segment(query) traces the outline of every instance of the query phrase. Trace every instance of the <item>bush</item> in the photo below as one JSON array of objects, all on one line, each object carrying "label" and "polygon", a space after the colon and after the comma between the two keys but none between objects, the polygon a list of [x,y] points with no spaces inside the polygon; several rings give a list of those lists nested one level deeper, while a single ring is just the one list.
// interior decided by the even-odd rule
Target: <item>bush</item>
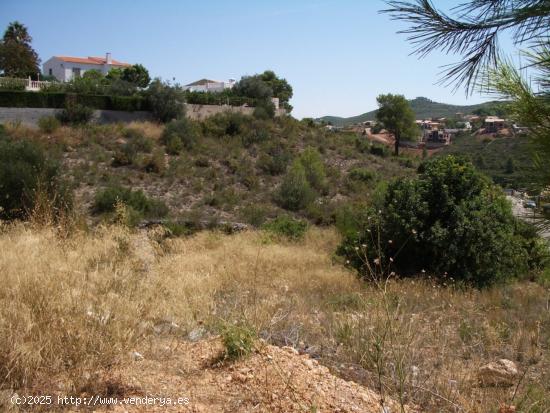
[{"label": "bush", "polygon": [[57,119],[63,124],[70,124],[75,125],[88,123],[91,119],[94,111],[90,108],[77,103],[68,103],[66,107],[62,111],[57,114]]},{"label": "bush", "polygon": [[41,117],[38,122],[38,125],[40,129],[43,133],[52,133],[56,131],[61,125],[61,124],[57,118],[53,116],[49,116],[45,117]]},{"label": "bush", "polygon": [[268,208],[264,206],[252,204],[247,206],[242,209],[240,215],[245,222],[256,227],[260,227],[265,221],[267,217],[268,213]]},{"label": "bush", "polygon": [[385,157],[389,156],[390,154],[390,150],[387,146],[379,144],[371,144],[370,147],[370,153],[376,156]]},{"label": "bush", "polygon": [[44,149],[38,144],[23,140],[14,141],[0,137],[0,194],[0,219],[27,219],[38,201],[37,196],[46,196],[48,202],[52,207],[55,215],[68,211],[72,205],[72,195],[61,178],[61,170],[60,163],[48,156]]},{"label": "bush", "polygon": [[275,116],[275,108],[274,104],[270,101],[265,101],[261,100],[263,101],[258,102],[253,112],[253,118],[266,120],[267,119],[273,119]]},{"label": "bush", "polygon": [[350,179],[354,180],[355,181],[367,182],[373,180],[375,176],[374,172],[366,168],[357,167],[359,168],[354,168],[350,170],[348,175]]},{"label": "bush", "polygon": [[184,117],[185,113],[185,109],[184,105],[185,99],[183,91],[179,87],[171,85],[156,78],[149,86],[146,93],[148,99],[148,103],[153,116],[161,122],[166,123],[172,120]]},{"label": "bush", "polygon": [[275,143],[267,148],[266,152],[262,152],[259,157],[257,162],[257,166],[263,171],[268,174],[274,176],[282,174],[286,170],[291,158],[290,152],[283,146],[279,143]]},{"label": "bush", "polygon": [[299,162],[303,165],[305,172],[307,181],[308,181],[311,187],[318,191],[323,192],[327,189],[327,183],[324,165],[318,151],[308,146],[299,157]]},{"label": "bush", "polygon": [[316,194],[308,182],[305,169],[299,159],[296,159],[285,176],[276,196],[276,199],[283,208],[293,211],[297,211],[305,208],[315,200]]},{"label": "bush", "polygon": [[221,335],[222,340],[225,350],[225,357],[230,360],[235,360],[246,356],[252,353],[257,336],[255,330],[251,327],[245,324],[233,325],[235,324],[227,324],[222,328]]},{"label": "bush", "polygon": [[129,208],[146,218],[160,218],[166,216],[169,212],[168,208],[163,201],[149,198],[140,190],[134,191],[130,189],[116,186],[113,186],[97,192],[95,198],[93,206],[93,212],[97,214],[115,212],[117,202],[121,202]]},{"label": "bush", "polygon": [[293,240],[298,240],[302,238],[305,234],[307,230],[308,226],[307,221],[295,219],[287,215],[281,215],[275,219],[263,225],[263,229],[274,234]]},{"label": "bush", "polygon": [[195,122],[186,118],[181,118],[168,123],[165,128],[161,137],[161,141],[166,147],[167,153],[172,154],[178,154],[183,148],[187,149],[191,149],[196,145],[200,138],[200,129]]},{"label": "bush", "polygon": [[151,172],[161,174],[165,172],[166,168],[166,164],[164,152],[161,148],[157,148],[150,157],[147,158],[145,163],[144,168],[147,172]]},{"label": "bush", "polygon": [[[366,261],[380,258],[385,262],[392,258],[394,267],[403,276],[419,274],[423,269],[437,277],[452,277],[457,280],[481,287],[516,276],[541,265],[541,259],[534,257],[536,236],[527,234],[512,214],[511,206],[498,188],[482,175],[467,161],[449,156],[428,161],[419,168],[420,174],[418,178],[396,181],[388,186],[380,215],[375,211],[365,211],[356,231],[348,231],[338,250],[362,275],[367,273]],[[380,244],[372,242],[377,238],[371,234],[380,234]],[[357,254],[358,249],[366,248],[365,252]]]}]

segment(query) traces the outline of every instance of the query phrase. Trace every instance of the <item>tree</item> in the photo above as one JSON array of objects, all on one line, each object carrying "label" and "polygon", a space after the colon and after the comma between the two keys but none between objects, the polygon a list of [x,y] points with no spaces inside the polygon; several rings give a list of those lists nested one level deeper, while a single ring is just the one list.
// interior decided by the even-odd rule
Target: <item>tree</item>
[{"label": "tree", "polygon": [[412,138],[416,133],[415,116],[408,101],[401,95],[386,94],[377,96],[377,101],[379,108],[376,114],[377,119],[388,131],[394,135],[395,141],[394,152],[396,156],[399,155],[399,147],[401,139],[404,137]]},{"label": "tree", "polygon": [[407,22],[412,26],[399,32],[409,35],[408,40],[416,46],[415,53],[423,57],[435,50],[461,55],[461,60],[449,68],[440,82],[446,83],[456,81],[458,85],[465,84],[467,91],[473,91],[479,76],[485,74],[490,67],[495,68],[501,60],[498,45],[499,36],[502,32],[511,31],[512,38],[516,45],[535,43],[543,38],[547,42],[550,25],[550,2],[542,0],[523,0],[519,1],[501,0],[470,0],[454,8],[455,16],[451,16],[435,8],[430,0],[416,0],[414,1],[386,1],[390,8],[382,11],[391,14],[393,19]]},{"label": "tree", "polygon": [[27,28],[19,22],[16,21],[9,24],[0,43],[0,68],[4,76],[20,78],[25,78],[29,76],[36,77],[40,71],[39,66],[40,61],[37,54],[31,46],[32,38],[29,34]]},{"label": "tree", "polygon": [[267,101],[274,97],[278,98],[280,105],[290,111],[292,110],[292,106],[288,103],[293,94],[293,90],[290,84],[285,79],[279,78],[272,70],[267,70],[262,73],[251,76],[243,76],[240,81],[236,83],[233,89],[233,92],[238,95],[253,98],[258,100]]},{"label": "tree", "polygon": [[253,76],[244,76],[234,85],[233,90],[236,94],[240,96],[244,96],[255,99],[262,100],[269,100],[273,96],[273,92],[272,88],[257,75]]},{"label": "tree", "polygon": [[273,96],[278,98],[281,106],[286,108],[291,112],[292,107],[289,103],[290,98],[293,96],[293,90],[290,84],[283,78],[279,78],[274,72],[270,70],[266,70],[259,77],[270,86],[273,92]]},{"label": "tree", "polygon": [[184,97],[184,93],[178,85],[173,86],[166,82],[163,82],[157,78],[151,82],[146,92],[151,108],[151,112],[156,119],[164,123],[168,122],[174,119],[179,119],[185,115],[185,110],[184,105],[185,101]]},{"label": "tree", "polygon": [[136,85],[137,86],[143,88],[147,87],[151,81],[148,70],[144,66],[140,64],[136,64],[129,67],[124,68],[121,75],[121,79]]},{"label": "tree", "polygon": [[[495,94],[507,103],[506,109],[510,117],[520,124],[529,128],[529,134],[535,146],[534,160],[539,172],[538,188],[548,186],[550,179],[550,3],[546,0],[470,0],[454,9],[456,16],[452,17],[436,9],[429,0],[410,1],[388,1],[390,8],[383,11],[391,14],[393,18],[410,23],[410,27],[402,31],[416,47],[416,53],[423,57],[435,50],[461,55],[461,61],[450,67],[441,82],[456,82],[456,86],[465,85],[467,93],[478,89],[483,92]],[[527,46],[523,54],[527,61],[525,66],[530,69],[529,78],[525,77],[511,61],[503,56],[498,47],[498,36],[505,31],[511,32],[511,36],[516,46]]]}]

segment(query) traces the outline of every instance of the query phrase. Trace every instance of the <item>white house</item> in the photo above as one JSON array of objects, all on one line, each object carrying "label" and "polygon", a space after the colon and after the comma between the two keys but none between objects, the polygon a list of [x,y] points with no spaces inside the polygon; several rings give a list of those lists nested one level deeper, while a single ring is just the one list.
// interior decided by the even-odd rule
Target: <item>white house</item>
[{"label": "white house", "polygon": [[90,57],[84,58],[80,57],[58,56],[54,56],[46,61],[43,65],[43,71],[44,75],[54,76],[57,80],[65,82],[71,80],[75,77],[79,77],[89,70],[97,70],[104,74],[107,74],[111,68],[122,68],[131,66],[131,64],[112,59],[111,53],[106,53],[106,57]]},{"label": "white house", "polygon": [[193,92],[222,92],[223,90],[232,88],[235,85],[236,81],[235,79],[230,79],[227,81],[220,81],[208,79],[202,79],[191,83],[184,86],[184,89]]}]

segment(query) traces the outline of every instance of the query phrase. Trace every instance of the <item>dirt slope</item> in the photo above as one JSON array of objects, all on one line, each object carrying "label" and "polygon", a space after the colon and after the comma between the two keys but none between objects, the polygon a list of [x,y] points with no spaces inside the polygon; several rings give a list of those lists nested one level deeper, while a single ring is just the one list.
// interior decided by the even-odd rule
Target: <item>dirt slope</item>
[{"label": "dirt slope", "polygon": [[[164,406],[131,406],[127,405],[105,406],[93,411],[136,412],[336,412],[381,412],[380,397],[377,393],[359,385],[333,376],[328,369],[306,355],[299,355],[297,351],[288,347],[281,348],[260,343],[254,354],[237,362],[222,361],[223,349],[218,338],[193,343],[165,340],[143,353],[143,360],[139,357],[131,364],[115,372],[112,377],[119,384],[118,397],[145,396],[170,397],[173,401],[179,397],[188,397],[188,405]],[[399,411],[397,405],[392,401],[386,400],[387,411]]]}]

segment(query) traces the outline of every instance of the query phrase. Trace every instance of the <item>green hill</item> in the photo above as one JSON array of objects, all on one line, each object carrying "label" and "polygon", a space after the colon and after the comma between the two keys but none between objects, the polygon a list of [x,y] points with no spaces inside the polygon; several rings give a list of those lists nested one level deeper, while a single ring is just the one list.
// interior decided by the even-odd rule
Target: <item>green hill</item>
[{"label": "green hill", "polygon": [[[472,105],[453,105],[436,102],[424,97],[418,97],[409,101],[417,119],[449,117],[454,116],[457,112],[461,112],[465,114],[470,114],[477,110],[481,109],[488,114],[502,114],[502,103],[495,101]],[[333,116],[324,116],[315,120],[329,122],[336,126],[345,126],[369,120],[375,120],[376,110],[375,110],[356,116],[346,118]]]}]

